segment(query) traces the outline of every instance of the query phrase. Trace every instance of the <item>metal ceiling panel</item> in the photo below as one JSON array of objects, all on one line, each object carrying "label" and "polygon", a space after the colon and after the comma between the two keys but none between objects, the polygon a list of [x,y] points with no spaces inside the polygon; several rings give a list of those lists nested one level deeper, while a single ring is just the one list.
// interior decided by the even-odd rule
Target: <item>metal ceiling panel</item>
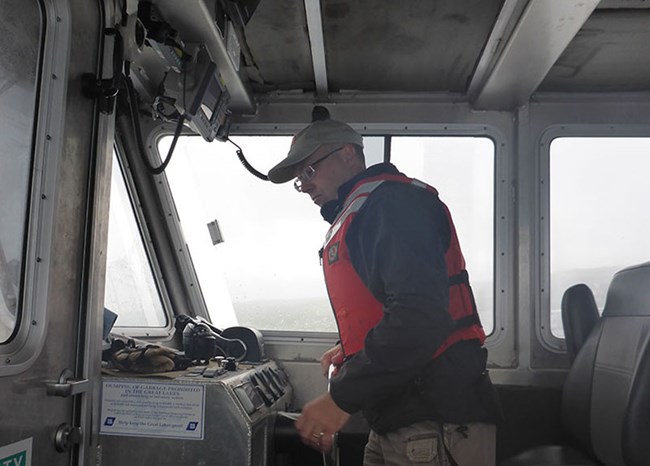
[{"label": "metal ceiling panel", "polygon": [[501,8],[504,0],[411,0],[404,2],[379,2],[371,0],[321,0],[329,87],[331,91],[348,90],[414,92],[465,92],[479,57]]},{"label": "metal ceiling panel", "polygon": [[588,20],[552,68],[540,86],[539,91],[558,92],[633,92],[650,91],[650,10],[622,10],[597,10]]},{"label": "metal ceiling panel", "polygon": [[650,8],[650,3],[646,0],[601,0],[598,5],[597,9],[609,9],[616,8],[633,9],[637,9]]},{"label": "metal ceiling panel", "polygon": [[[315,93],[319,100],[338,100],[337,93],[352,95],[414,96],[435,94],[436,98],[469,101],[478,109],[508,110],[527,103],[534,92],[634,92],[650,90],[650,18],[646,0],[506,0],[412,0],[402,3],[373,0],[261,0],[250,20],[238,33],[242,48],[242,66],[236,70],[228,60],[218,63],[233,97],[233,110],[245,113],[255,111],[256,99],[280,98]],[[214,25],[214,0],[154,0],[163,13],[173,13],[175,27],[182,31],[185,40],[205,41],[215,60],[228,58],[223,41]]]},{"label": "metal ceiling panel", "polygon": [[309,37],[306,24],[305,7],[303,0],[262,0],[245,29],[245,39],[251,53],[253,61],[250,66],[256,68],[256,75],[260,78],[252,83],[254,89],[259,92],[273,90],[291,90],[296,89],[313,91],[315,89],[314,68],[312,62]]}]

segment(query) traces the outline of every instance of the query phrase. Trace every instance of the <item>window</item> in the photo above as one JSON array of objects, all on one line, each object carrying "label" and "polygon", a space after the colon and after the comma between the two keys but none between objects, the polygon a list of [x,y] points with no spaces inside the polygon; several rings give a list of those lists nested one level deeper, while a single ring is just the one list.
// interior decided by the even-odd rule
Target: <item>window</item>
[{"label": "window", "polygon": [[451,213],[465,259],[482,324],[487,335],[493,332],[494,326],[494,201],[495,146],[491,139],[484,137],[392,137],[391,161],[406,175],[423,181],[437,189],[441,200],[447,205]]},{"label": "window", "polygon": [[[308,196],[297,195],[291,183],[275,185],[254,177],[239,163],[232,145],[215,143],[208,144],[198,137],[181,137],[166,173],[182,227],[211,317],[217,326],[246,325],[266,330],[323,331],[336,332],[336,327],[324,284],[318,253],[328,226]],[[494,144],[487,138],[405,138],[393,138],[392,157],[401,170],[438,187],[453,213],[464,249],[484,326],[489,333],[493,327],[493,202]],[[287,154],[291,137],[240,137],[232,139],[242,148],[247,159],[257,170],[265,173]],[[383,137],[365,137],[364,141],[367,165],[383,161]],[[207,225],[217,219],[225,242],[213,246]],[[166,154],[172,138],[163,138],[158,151]]]},{"label": "window", "polygon": [[42,19],[38,3],[19,0],[0,1],[0,15],[3,19],[3,25],[9,28],[0,35],[0,51],[16,51],[16,44],[20,44],[20,53],[4,53],[6,59],[0,60],[0,289],[0,343],[7,343],[18,328],[20,317],[21,284],[23,273],[31,171],[33,160],[33,146],[38,62],[42,39]]},{"label": "window", "polygon": [[[276,185],[253,176],[240,164],[233,145],[222,143],[207,143],[199,137],[180,137],[166,173],[183,231],[212,321],[221,328],[236,325],[244,325],[266,330],[309,331],[335,332],[337,328],[327,295],[318,254],[328,226],[308,196],[297,194],[291,183]],[[276,163],[285,157],[291,142],[291,137],[269,136],[265,137],[232,137],[233,141],[241,146],[247,159],[259,172],[266,173]],[[368,163],[373,164],[383,160],[383,138],[364,138]],[[217,219],[225,242],[213,246],[207,225]],[[159,151],[166,155],[172,137],[160,141]]]},{"label": "window", "polygon": [[129,327],[162,328],[167,326],[168,322],[143,242],[141,234],[117,157],[114,156],[112,172],[108,238],[105,301],[105,307],[118,315],[115,327]]},{"label": "window", "polygon": [[573,284],[584,283],[591,288],[601,312],[605,303],[606,293],[612,277],[616,271],[633,264],[644,262],[650,259],[650,210],[647,205],[650,198],[650,186],[647,181],[650,170],[650,138],[564,138],[553,139],[550,148],[550,320],[552,336],[564,338],[561,316],[561,301],[564,291]]}]

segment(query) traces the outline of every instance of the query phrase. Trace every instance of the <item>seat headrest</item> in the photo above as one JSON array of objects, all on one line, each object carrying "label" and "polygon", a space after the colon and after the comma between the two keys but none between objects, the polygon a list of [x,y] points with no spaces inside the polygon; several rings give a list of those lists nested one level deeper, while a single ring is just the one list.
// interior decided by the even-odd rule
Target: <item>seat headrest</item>
[{"label": "seat headrest", "polygon": [[623,269],[615,274],[609,287],[607,294],[605,306],[602,315],[603,317],[622,316],[650,316],[650,262],[645,263]]},{"label": "seat headrest", "polygon": [[561,311],[562,321],[565,333],[565,338],[570,361],[573,361],[579,350],[588,337],[595,324],[600,317],[599,311],[592,290],[585,284],[577,284],[570,287],[564,292],[561,303]]}]

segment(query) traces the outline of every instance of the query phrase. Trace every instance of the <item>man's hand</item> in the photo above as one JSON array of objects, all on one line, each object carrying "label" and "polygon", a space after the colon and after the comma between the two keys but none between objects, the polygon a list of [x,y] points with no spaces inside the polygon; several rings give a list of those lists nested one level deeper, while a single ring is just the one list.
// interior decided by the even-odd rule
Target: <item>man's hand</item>
[{"label": "man's hand", "polygon": [[303,442],[311,447],[324,452],[328,451],[332,448],[333,438],[334,434],[340,430],[349,419],[350,414],[340,409],[333,400],[328,392],[315,399],[305,405],[300,416],[296,422],[295,425]]},{"label": "man's hand", "polygon": [[329,369],[330,365],[339,366],[343,361],[343,353],[342,348],[340,343],[325,352],[322,356],[320,360],[321,367],[324,375],[328,379]]}]

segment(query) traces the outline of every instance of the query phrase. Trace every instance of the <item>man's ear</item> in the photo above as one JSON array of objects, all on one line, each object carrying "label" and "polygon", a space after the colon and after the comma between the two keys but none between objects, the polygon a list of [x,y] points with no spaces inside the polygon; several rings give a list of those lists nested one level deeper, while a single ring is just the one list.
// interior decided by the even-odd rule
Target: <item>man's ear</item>
[{"label": "man's ear", "polygon": [[341,150],[341,155],[346,164],[351,165],[356,164],[357,158],[356,152],[354,146],[351,144],[345,144]]},{"label": "man's ear", "polygon": [[341,157],[344,162],[346,167],[353,173],[358,173],[366,168],[364,159],[358,155],[356,148],[353,144],[346,144],[341,151]]}]

